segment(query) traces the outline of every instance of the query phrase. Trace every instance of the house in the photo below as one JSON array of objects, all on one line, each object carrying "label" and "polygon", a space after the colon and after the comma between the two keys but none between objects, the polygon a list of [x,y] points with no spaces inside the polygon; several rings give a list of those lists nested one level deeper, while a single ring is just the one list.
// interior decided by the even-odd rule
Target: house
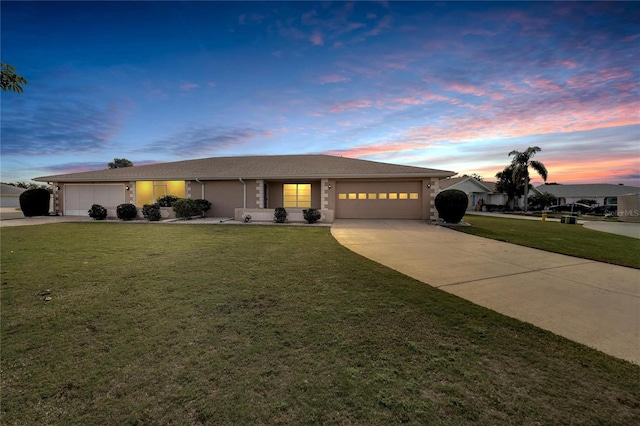
[{"label": "house", "polygon": [[4,184],[0,184],[0,207],[8,207],[15,208],[20,207],[20,203],[19,198],[21,193],[25,191],[25,189],[21,188],[11,185]]},{"label": "house", "polygon": [[456,189],[465,192],[469,200],[467,210],[474,210],[483,206],[495,205],[496,206],[503,206],[507,200],[506,194],[496,192],[495,186],[496,182],[487,182],[478,180],[470,176],[464,176],[460,177],[453,177],[444,179],[439,182],[439,186],[440,190],[451,189]]},{"label": "house", "polygon": [[581,200],[593,200],[598,206],[612,207],[617,206],[619,196],[636,193],[640,193],[640,187],[610,184],[570,184],[566,185],[562,184],[545,184],[534,188],[541,193],[547,192],[557,197],[557,204],[575,203]]},{"label": "house", "polygon": [[130,202],[140,208],[166,195],[198,199],[208,199],[214,206],[206,215],[240,219],[245,212],[255,218],[273,218],[273,208],[286,207],[290,220],[302,220],[302,210],[306,208],[320,209],[324,222],[331,222],[336,218],[437,219],[434,201],[440,179],[454,175],[449,171],[385,163],[326,155],[282,155],[271,156],[216,157],[87,172],[39,177],[33,180],[51,183],[54,193],[54,210],[62,215],[86,215],[92,204],[100,204],[107,208],[109,216],[114,216],[117,205]]}]

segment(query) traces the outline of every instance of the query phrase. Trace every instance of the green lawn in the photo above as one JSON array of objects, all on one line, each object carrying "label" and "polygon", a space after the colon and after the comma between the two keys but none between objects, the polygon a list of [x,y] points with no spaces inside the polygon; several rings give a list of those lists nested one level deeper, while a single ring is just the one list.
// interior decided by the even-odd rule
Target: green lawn
[{"label": "green lawn", "polygon": [[640,368],[539,329],[472,304],[414,280],[350,252],[335,241],[326,227],[234,226],[101,223],[63,224],[1,229],[1,424],[62,424],[363,424],[638,424],[640,420]]},{"label": "green lawn", "polygon": [[469,227],[457,227],[453,229],[470,234],[572,256],[636,268],[640,268],[640,239],[633,238],[586,229],[579,225],[569,225],[556,222],[548,222],[474,215],[466,215],[463,220],[473,226]]}]

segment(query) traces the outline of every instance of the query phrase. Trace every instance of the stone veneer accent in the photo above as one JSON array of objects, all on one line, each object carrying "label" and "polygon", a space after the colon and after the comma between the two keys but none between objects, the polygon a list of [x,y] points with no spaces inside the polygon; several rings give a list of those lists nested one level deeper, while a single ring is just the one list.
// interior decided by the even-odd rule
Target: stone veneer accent
[{"label": "stone veneer accent", "polygon": [[439,180],[432,178],[430,182],[431,187],[429,193],[429,206],[430,220],[438,220],[438,215],[437,211],[435,207],[435,196],[439,191]]},{"label": "stone veneer accent", "polygon": [[128,197],[128,203],[136,205],[136,183],[135,181],[131,181],[126,185],[130,188],[129,189],[128,191],[124,190],[129,193],[127,199]]},{"label": "stone veneer accent", "polygon": [[257,181],[256,179],[256,207],[259,208],[263,208],[264,204],[264,180],[262,180],[258,179]]},{"label": "stone veneer accent", "polygon": [[185,184],[185,197],[187,198],[191,198],[191,194],[192,182],[190,181],[186,181]]},{"label": "stone veneer accent", "polygon": [[321,179],[321,210],[325,210],[328,209],[329,201],[329,190],[328,179]]},{"label": "stone veneer accent", "polygon": [[52,183],[53,191],[53,211],[57,213],[59,213],[59,204],[60,206],[59,199],[59,194],[58,185],[57,181]]}]

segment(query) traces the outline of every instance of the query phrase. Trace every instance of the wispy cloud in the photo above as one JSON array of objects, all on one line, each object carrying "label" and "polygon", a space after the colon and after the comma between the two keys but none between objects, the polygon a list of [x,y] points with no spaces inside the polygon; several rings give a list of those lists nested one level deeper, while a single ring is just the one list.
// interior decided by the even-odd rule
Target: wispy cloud
[{"label": "wispy cloud", "polygon": [[264,130],[247,127],[209,126],[195,126],[184,130],[169,137],[149,143],[142,149],[136,152],[141,153],[151,152],[181,157],[185,157],[197,155],[211,155],[220,150],[232,147],[242,146],[252,140],[256,139],[269,138],[274,136],[274,132],[270,130]]}]

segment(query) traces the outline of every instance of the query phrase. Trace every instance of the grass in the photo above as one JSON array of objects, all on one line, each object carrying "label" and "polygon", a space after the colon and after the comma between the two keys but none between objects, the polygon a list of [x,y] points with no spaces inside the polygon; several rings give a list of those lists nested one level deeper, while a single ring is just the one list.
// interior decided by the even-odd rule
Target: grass
[{"label": "grass", "polygon": [[1,424],[340,424],[638,424],[640,417],[640,367],[459,299],[359,256],[338,245],[327,228],[98,223],[60,224],[2,229],[1,240]]},{"label": "grass", "polygon": [[584,228],[580,225],[568,225],[557,222],[548,222],[474,215],[466,215],[463,220],[473,226],[469,227],[458,227],[453,229],[470,234],[562,254],[613,264],[635,268],[640,268],[640,239],[596,231]]}]

